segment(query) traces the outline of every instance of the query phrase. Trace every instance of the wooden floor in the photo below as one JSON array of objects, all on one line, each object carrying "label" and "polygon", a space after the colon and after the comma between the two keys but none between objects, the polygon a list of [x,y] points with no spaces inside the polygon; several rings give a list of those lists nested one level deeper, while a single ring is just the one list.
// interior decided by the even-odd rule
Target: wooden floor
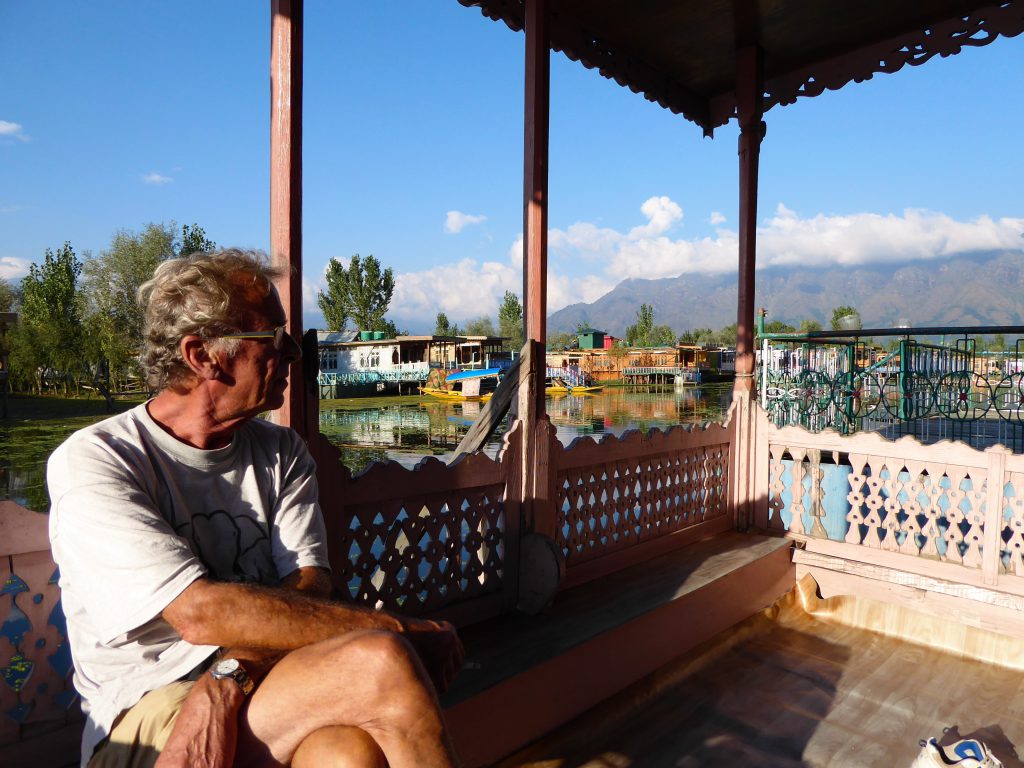
[{"label": "wooden floor", "polygon": [[806,766],[837,768],[909,766],[919,750],[918,740],[934,735],[944,743],[968,736],[982,738],[1007,768],[1024,768],[1017,749],[1024,757],[1024,673],[972,660],[821,617],[837,614],[824,601],[816,600],[804,582],[803,600],[798,590],[771,609],[718,636],[527,749],[500,763],[501,768],[623,768],[630,766]]}]

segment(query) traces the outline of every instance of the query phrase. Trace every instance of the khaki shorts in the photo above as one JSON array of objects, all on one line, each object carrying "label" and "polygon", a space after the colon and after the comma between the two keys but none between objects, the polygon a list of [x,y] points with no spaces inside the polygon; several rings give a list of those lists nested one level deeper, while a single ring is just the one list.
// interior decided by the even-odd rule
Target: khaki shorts
[{"label": "khaki shorts", "polygon": [[134,706],[120,715],[116,720],[109,737],[98,746],[87,768],[151,768],[170,737],[175,722],[183,702],[195,683],[190,681],[178,681],[149,692]]}]

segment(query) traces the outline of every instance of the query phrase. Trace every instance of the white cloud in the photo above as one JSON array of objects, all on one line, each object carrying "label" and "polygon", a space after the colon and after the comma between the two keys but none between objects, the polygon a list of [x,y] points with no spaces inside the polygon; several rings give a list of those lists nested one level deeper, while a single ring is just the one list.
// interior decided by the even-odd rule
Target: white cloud
[{"label": "white cloud", "polygon": [[444,312],[452,320],[458,322],[486,315],[495,316],[498,305],[506,290],[521,294],[522,286],[521,272],[505,264],[494,262],[480,262],[470,259],[464,259],[458,262],[440,265],[426,270],[397,274],[395,280],[395,290],[389,314],[406,322],[432,323],[437,312]]},{"label": "white cloud", "polygon": [[480,223],[487,220],[487,216],[483,215],[474,215],[463,213],[459,211],[447,211],[446,220],[444,226],[444,232],[451,234],[458,234],[467,226],[474,224]]},{"label": "white cloud", "polygon": [[8,137],[15,138],[21,141],[26,142],[30,140],[30,137],[24,133],[23,126],[18,123],[2,120],[0,120],[0,137]]},{"label": "white cloud", "polygon": [[28,274],[30,266],[32,262],[28,259],[17,257],[8,257],[0,257],[0,278],[7,280],[18,280]]},{"label": "white cloud", "polygon": [[14,205],[0,206],[0,214],[7,214],[14,213],[18,211],[23,210],[28,207],[24,205],[16,204]]},{"label": "white cloud", "polygon": [[642,204],[641,211],[648,219],[647,224],[633,228],[628,235],[632,239],[637,239],[657,236],[665,233],[683,218],[683,212],[679,205],[666,196],[651,197]]},{"label": "white cloud", "polygon": [[141,176],[143,182],[152,185],[164,185],[172,182],[174,180],[170,177],[164,176],[157,172],[151,172]]},{"label": "white cloud", "polygon": [[726,217],[718,211],[713,211],[710,216],[709,223],[713,226],[719,226],[727,221]]},{"label": "white cloud", "polygon": [[[865,213],[846,215],[819,214],[805,219],[783,205],[758,228],[758,266],[789,265],[851,265],[939,258],[970,251],[1024,248],[1024,219],[980,217],[971,221],[957,221],[943,214],[909,209],[901,215]],[[554,266],[580,260],[602,264],[605,281],[615,283],[628,278],[658,279],[688,273],[715,273],[736,271],[738,258],[738,237],[735,231],[720,228],[715,236],[696,239],[673,239],[663,234],[683,216],[680,208],[666,198],[650,198],[641,209],[649,221],[624,233],[583,222],[549,232],[549,258]],[[583,286],[572,286],[573,301],[583,300]],[[510,250],[510,257],[521,251],[521,239]]]},{"label": "white cloud", "polygon": [[947,257],[971,251],[1024,248],[1024,218],[1003,218],[996,221],[985,215],[970,221],[957,221],[944,214],[914,209],[905,210],[902,215],[865,213],[846,215],[818,215],[804,220],[780,203],[775,214],[758,231],[758,265],[834,264],[850,266],[872,263],[913,261]]}]

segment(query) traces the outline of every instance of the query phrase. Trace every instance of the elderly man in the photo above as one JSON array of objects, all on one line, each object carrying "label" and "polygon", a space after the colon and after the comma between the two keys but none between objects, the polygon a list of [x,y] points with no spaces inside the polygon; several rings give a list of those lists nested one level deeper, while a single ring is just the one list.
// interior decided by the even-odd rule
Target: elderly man
[{"label": "elderly man", "polygon": [[129,411],[77,432],[53,453],[48,465],[51,546],[58,565],[76,680],[88,718],[83,739],[82,766],[382,766],[447,766],[455,763],[434,690],[446,686],[462,661],[462,648],[451,625],[403,618],[330,601],[327,556],[313,463],[298,435],[255,417],[282,404],[289,367],[301,354],[296,342],[284,331],[285,314],[272,282],[276,275],[258,254],[229,250],[163,262],[139,293],[146,310],[143,365],[157,397]]}]

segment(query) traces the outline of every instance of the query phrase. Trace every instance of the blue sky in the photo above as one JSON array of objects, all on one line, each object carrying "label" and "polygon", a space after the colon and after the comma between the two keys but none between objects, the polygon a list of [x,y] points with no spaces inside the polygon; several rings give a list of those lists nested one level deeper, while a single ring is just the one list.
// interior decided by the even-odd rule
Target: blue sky
[{"label": "blue sky", "polygon": [[[268,248],[269,3],[262,0],[77,2],[0,0],[0,276],[16,280],[50,248],[69,240],[80,254],[102,252],[119,229],[140,230],[149,222],[200,223],[218,244]],[[439,310],[458,322],[494,312],[505,289],[520,291],[523,37],[450,0],[306,0],[304,231],[306,326],[322,324],[314,299],[328,259],[373,254],[399,276],[391,317],[410,331],[429,331]],[[1024,116],[1024,35],[771,111],[762,156],[759,214],[761,264],[858,263],[935,258],[962,251],[1024,247],[1024,158],[1020,140]],[[552,58],[550,194],[550,312],[574,301],[595,299],[622,279],[735,270],[738,182],[734,123],[705,140],[697,127],[556,53]]]}]

